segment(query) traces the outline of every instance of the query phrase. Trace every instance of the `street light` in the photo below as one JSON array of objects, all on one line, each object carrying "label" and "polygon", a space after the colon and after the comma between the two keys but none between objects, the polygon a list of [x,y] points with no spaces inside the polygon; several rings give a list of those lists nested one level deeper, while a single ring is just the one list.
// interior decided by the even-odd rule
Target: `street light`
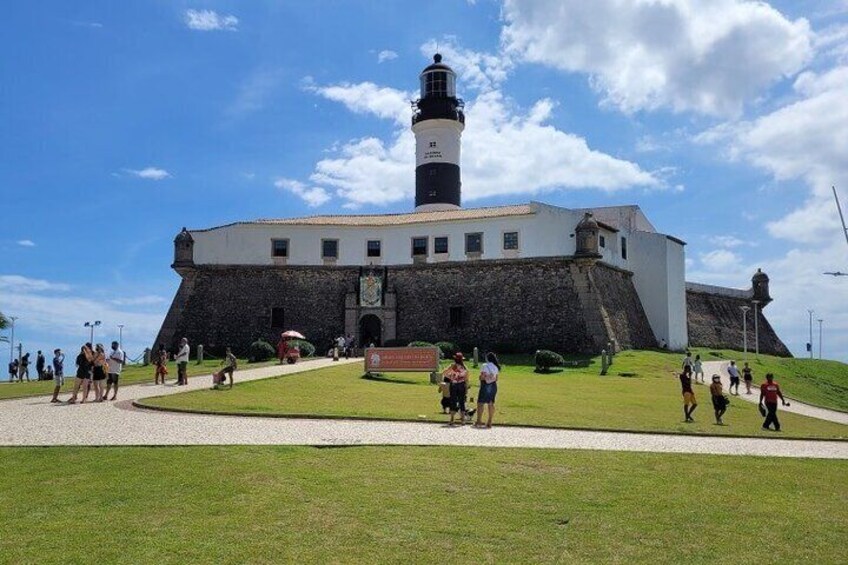
[{"label": "street light", "polygon": [[758,329],[758,304],[761,302],[758,300],[752,300],[753,306],[754,323],[755,335],[755,348],[756,356],[759,357]]},{"label": "street light", "polygon": [[90,322],[86,322],[84,323],[84,327],[86,327],[90,328],[90,339],[89,343],[94,344],[94,338],[93,338],[95,326],[96,327],[101,325],[101,321],[97,320],[98,321]]},{"label": "street light", "polygon": [[119,324],[117,327],[119,328],[119,346],[122,350],[123,349],[122,344],[122,331],[124,326],[123,324]]},{"label": "street light", "polygon": [[11,326],[10,350],[10,364],[14,358],[14,343],[15,321],[19,318],[14,316],[10,316]]},{"label": "street light", "polygon": [[822,327],[823,319],[818,319],[819,327],[819,358],[821,361],[822,357]]},{"label": "street light", "polygon": [[813,316],[814,310],[808,310],[809,318],[809,347],[810,359],[813,359],[813,332],[812,328],[813,322]]},{"label": "street light", "polygon": [[740,307],[743,313],[743,346],[744,356],[747,361],[747,313],[750,307],[746,305]]}]

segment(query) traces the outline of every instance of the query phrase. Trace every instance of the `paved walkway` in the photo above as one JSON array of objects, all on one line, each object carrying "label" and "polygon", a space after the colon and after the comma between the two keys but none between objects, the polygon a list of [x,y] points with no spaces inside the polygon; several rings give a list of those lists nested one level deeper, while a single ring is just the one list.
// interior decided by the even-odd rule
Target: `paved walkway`
[{"label": "paved walkway", "polygon": [[[436,445],[578,449],[815,458],[848,459],[848,442],[710,437],[509,427],[498,427],[488,430],[466,426],[453,428],[427,423],[214,416],[173,413],[136,409],[131,406],[132,400],[151,396],[176,393],[209,387],[211,379],[207,377],[194,377],[188,386],[136,385],[121,388],[119,402],[89,403],[81,405],[51,404],[48,397],[0,401],[0,445],[376,445]],[[332,365],[332,361],[322,359],[292,366],[259,368],[236,372],[236,383]]]},{"label": "paved walkway", "polygon": [[[791,391],[783,390],[784,394],[791,405],[787,407],[781,405],[778,411],[784,411],[838,423],[848,425],[848,413],[828,409],[814,406],[797,401],[791,398]],[[703,363],[706,385],[710,385],[712,373],[721,375],[725,393],[729,391],[730,379],[727,369],[730,361],[708,361]],[[754,403],[759,403],[759,385],[765,380],[765,375],[756,375],[751,395],[746,394],[744,380],[740,384],[739,389],[740,393],[738,397],[732,395],[732,398],[739,398]],[[780,379],[776,379],[779,383]]]}]

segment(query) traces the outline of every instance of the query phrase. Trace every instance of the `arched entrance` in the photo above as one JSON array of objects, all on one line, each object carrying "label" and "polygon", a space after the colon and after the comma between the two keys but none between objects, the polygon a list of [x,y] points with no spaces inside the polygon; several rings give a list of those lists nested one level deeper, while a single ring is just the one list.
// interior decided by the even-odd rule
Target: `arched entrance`
[{"label": "arched entrance", "polygon": [[377,346],[380,346],[382,341],[382,323],[379,317],[373,314],[368,314],[363,316],[360,320],[359,326],[360,344],[363,348],[368,346],[372,343]]}]

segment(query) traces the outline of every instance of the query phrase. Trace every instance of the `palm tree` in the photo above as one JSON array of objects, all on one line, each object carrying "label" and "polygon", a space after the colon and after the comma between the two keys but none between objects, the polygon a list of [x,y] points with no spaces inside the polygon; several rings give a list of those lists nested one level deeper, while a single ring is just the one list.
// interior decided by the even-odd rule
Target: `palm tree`
[{"label": "palm tree", "polygon": [[[8,328],[11,322],[0,312],[0,330]],[[8,338],[5,336],[0,336],[0,342],[9,342]]]}]

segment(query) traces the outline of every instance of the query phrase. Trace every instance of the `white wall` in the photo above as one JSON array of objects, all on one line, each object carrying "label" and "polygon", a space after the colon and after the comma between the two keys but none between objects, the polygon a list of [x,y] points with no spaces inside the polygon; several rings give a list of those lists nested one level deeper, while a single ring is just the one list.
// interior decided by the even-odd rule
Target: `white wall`
[{"label": "white wall", "polygon": [[675,349],[683,349],[688,347],[688,333],[685,273],[685,245],[666,237],[667,259],[667,278],[668,282],[667,297],[669,308],[669,347]]},{"label": "white wall", "polygon": [[[370,264],[395,265],[412,264],[411,241],[413,237],[425,236],[429,237],[428,262],[447,260],[458,261],[465,260],[465,233],[483,232],[483,252],[480,259],[496,259],[518,257],[539,257],[572,255],[575,250],[575,238],[571,237],[580,216],[570,211],[542,206],[535,215],[389,226],[361,227],[254,224],[239,224],[203,231],[193,231],[195,264],[230,265],[275,265],[271,252],[271,239],[289,239],[288,265],[322,265],[321,239],[339,239],[339,256],[335,265],[357,266]],[[503,249],[503,234],[507,231],[519,231],[519,250],[517,254],[506,253]],[[449,237],[449,256],[437,258],[434,253],[434,237]],[[366,257],[366,240],[381,239],[382,258],[376,259]]]}]

